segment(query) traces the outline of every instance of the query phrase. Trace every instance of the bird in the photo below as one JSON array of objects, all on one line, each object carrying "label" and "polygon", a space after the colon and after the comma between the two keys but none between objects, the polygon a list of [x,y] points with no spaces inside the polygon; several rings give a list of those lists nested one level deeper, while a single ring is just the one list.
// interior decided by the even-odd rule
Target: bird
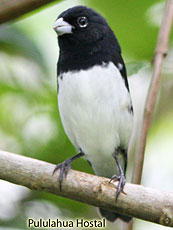
[{"label": "bird", "polygon": [[[121,49],[118,41],[112,30],[103,16],[91,8],[81,5],[77,5],[62,12],[55,21],[53,27],[58,36],[59,53],[59,57],[57,65],[58,93],[58,104],[61,120],[66,134],[77,151],[77,154],[61,163],[57,164],[54,171],[60,170],[59,183],[62,190],[63,179],[71,168],[72,161],[80,157],[84,157],[90,164],[96,175],[108,178],[111,180],[117,180],[118,184],[115,196],[116,200],[123,190],[126,181],[125,176],[127,165],[127,154],[129,142],[133,127],[133,109],[127,77],[126,68],[121,53]],[[132,218],[117,213],[100,208],[100,214],[108,220],[112,222],[119,218],[124,221],[129,222]]]}]

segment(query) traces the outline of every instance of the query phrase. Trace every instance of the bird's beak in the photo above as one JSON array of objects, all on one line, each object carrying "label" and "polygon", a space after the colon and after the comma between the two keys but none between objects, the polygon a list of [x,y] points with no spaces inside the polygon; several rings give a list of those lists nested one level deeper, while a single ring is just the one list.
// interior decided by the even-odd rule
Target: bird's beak
[{"label": "bird's beak", "polygon": [[72,29],[73,27],[61,17],[62,18],[57,19],[54,24],[53,27],[53,28],[56,32],[58,35],[59,36],[64,35],[62,34],[67,34],[72,33]]}]

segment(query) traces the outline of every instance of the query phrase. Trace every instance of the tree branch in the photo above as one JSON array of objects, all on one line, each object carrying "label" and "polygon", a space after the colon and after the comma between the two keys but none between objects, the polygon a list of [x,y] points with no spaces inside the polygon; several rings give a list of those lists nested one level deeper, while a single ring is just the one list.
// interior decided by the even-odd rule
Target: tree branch
[{"label": "tree branch", "polygon": [[132,183],[139,184],[140,184],[142,173],[145,149],[147,136],[152,120],[152,118],[154,110],[156,104],[157,96],[159,91],[160,81],[161,70],[164,56],[167,54],[169,36],[173,19],[173,0],[167,0],[165,7],[163,18],[159,33],[158,38],[157,44],[155,52],[154,61],[153,74],[151,83],[147,98],[146,103],[144,110],[143,119],[141,130],[141,134],[138,140],[135,156],[136,162],[135,160],[135,165],[133,173]]},{"label": "tree branch", "polygon": [[40,7],[50,3],[53,2],[58,1],[56,0],[1,0],[0,3],[0,24],[4,23],[10,20],[16,19],[16,18],[25,14]]},{"label": "tree branch", "polygon": [[[147,136],[152,120],[152,118],[156,103],[158,94],[159,93],[160,79],[161,71],[163,60],[166,54],[167,54],[169,37],[170,32],[173,19],[173,0],[167,0],[165,7],[161,25],[159,32],[156,48],[155,52],[154,61],[153,74],[152,79],[148,93],[146,102],[144,110],[143,118],[140,135],[138,139],[135,154],[135,163],[133,171],[132,182],[132,183],[136,184],[140,184],[142,175],[144,158]],[[132,230],[133,228],[133,221],[131,221],[125,228],[128,230]]]},{"label": "tree branch", "polygon": [[59,175],[59,170],[53,177],[52,175],[55,165],[49,163],[3,151],[0,151],[0,178],[13,183],[25,186],[31,189],[35,190],[48,192],[92,205],[115,211],[119,213],[135,217],[163,225],[173,227],[173,193],[162,192],[149,188],[145,188],[140,185],[126,184],[124,190],[125,193],[121,193],[116,204],[115,199],[116,183],[109,183],[109,179],[81,172],[70,170],[63,182],[62,191],[60,191],[58,179]]}]

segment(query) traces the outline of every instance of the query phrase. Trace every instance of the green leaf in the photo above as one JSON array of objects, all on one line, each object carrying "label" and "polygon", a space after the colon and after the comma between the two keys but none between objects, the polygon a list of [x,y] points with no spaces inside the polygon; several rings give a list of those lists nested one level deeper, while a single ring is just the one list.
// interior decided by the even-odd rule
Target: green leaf
[{"label": "green leaf", "polygon": [[12,55],[20,55],[33,61],[34,62],[38,63],[44,70],[46,65],[41,53],[37,47],[31,39],[25,35],[22,31],[15,27],[10,25],[6,26],[1,26],[0,29],[0,51],[3,51],[11,54]]}]

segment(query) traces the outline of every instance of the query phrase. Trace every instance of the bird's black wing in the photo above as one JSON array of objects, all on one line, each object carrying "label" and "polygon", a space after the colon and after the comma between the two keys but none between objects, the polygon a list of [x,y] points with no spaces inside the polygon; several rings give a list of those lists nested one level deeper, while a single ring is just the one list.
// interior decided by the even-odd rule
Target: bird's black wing
[{"label": "bird's black wing", "polygon": [[113,60],[112,60],[114,64],[119,70],[121,74],[122,78],[123,77],[125,84],[125,85],[129,92],[129,86],[127,78],[127,74],[126,67],[124,63],[123,59],[121,55],[121,53],[117,52],[116,52],[113,57]]},{"label": "bird's black wing", "polygon": [[[128,81],[127,77],[127,73],[125,64],[121,55],[121,49],[117,49],[119,50],[116,49],[116,52],[114,52],[113,56],[112,61],[114,64],[119,70],[124,81],[126,87],[129,93],[130,93]],[[129,112],[133,114],[133,108],[132,104],[130,105],[129,106]]]}]

